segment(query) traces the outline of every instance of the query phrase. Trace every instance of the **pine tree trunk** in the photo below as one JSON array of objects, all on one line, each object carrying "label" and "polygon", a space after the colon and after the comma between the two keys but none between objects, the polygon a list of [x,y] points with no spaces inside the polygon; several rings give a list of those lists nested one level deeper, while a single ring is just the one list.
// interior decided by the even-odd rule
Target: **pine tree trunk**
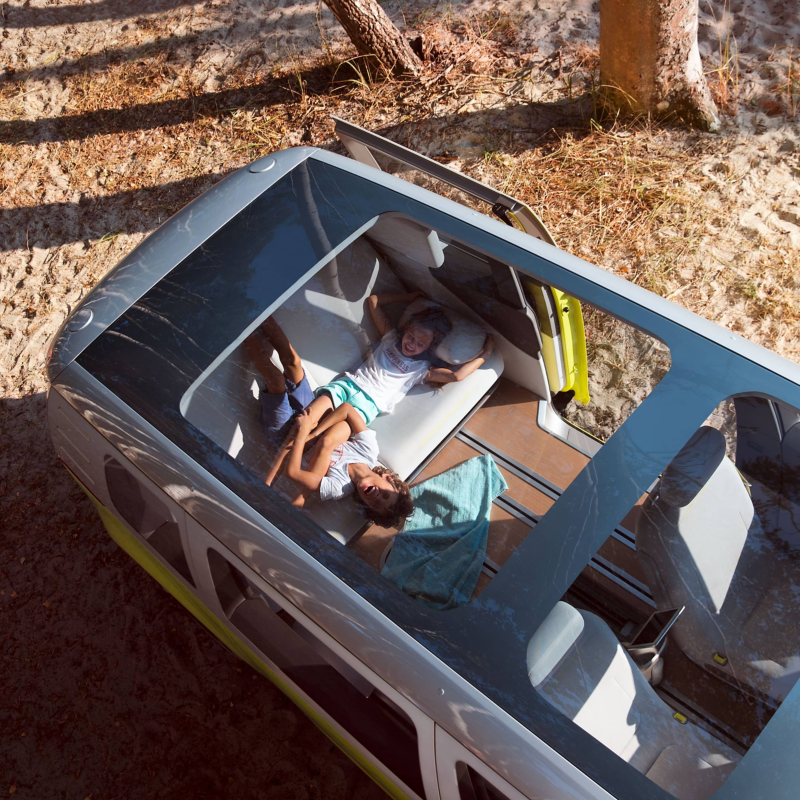
[{"label": "pine tree trunk", "polygon": [[409,73],[416,76],[420,73],[421,63],[407,41],[387,16],[376,0],[323,0],[342,26],[361,55],[374,57],[388,72],[398,75]]},{"label": "pine tree trunk", "polygon": [[649,112],[661,118],[677,117],[692,125],[707,131],[717,131],[720,125],[716,108],[702,70],[697,42],[698,16],[698,0],[600,0],[600,55],[601,79],[606,95],[620,108]]}]

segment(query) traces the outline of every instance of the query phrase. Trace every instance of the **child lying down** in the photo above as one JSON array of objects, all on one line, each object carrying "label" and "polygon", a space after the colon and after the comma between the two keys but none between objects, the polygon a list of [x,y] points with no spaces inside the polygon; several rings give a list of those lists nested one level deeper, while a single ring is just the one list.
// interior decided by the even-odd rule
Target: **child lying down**
[{"label": "child lying down", "polygon": [[[335,500],[352,493],[370,520],[384,527],[400,527],[413,508],[408,486],[392,471],[377,464],[378,450],[375,432],[367,428],[360,414],[349,403],[343,402],[315,427],[313,419],[306,409],[296,417],[293,445],[288,458],[286,474],[300,488],[301,493],[294,501],[294,505],[303,505],[307,493],[318,492],[321,500]],[[303,465],[304,451],[313,433],[317,439],[307,465]],[[343,425],[348,425],[350,437],[341,444]]]},{"label": "child lying down", "polygon": [[[477,370],[493,351],[493,338],[488,334],[482,351],[478,356],[454,369],[432,367],[431,354],[451,329],[451,323],[440,308],[430,308],[410,316],[400,330],[393,328],[383,309],[385,305],[402,302],[409,303],[425,296],[423,292],[417,291],[408,294],[390,294],[372,295],[367,298],[368,310],[382,339],[361,366],[319,388],[314,397],[305,379],[299,358],[293,349],[298,383],[287,384],[288,398],[284,404],[306,409],[315,424],[342,403],[347,402],[356,409],[367,426],[379,415],[391,413],[394,407],[415,385],[424,382],[437,386],[463,380]],[[266,484],[271,485],[291,447],[291,438],[288,438],[280,449],[266,478]],[[278,344],[270,338],[270,326],[277,329],[277,324],[270,318],[261,327],[277,350],[286,369],[286,364]],[[342,426],[339,431],[345,442],[352,430]],[[278,434],[283,421],[278,419],[270,434]],[[264,370],[254,358],[256,365],[264,375]],[[269,367],[277,371],[270,361]]]},{"label": "child lying down", "polygon": [[[271,317],[261,325],[261,330],[277,351],[284,371],[274,365],[254,335],[246,341],[250,357],[264,379],[265,385],[261,394],[260,425],[265,436],[276,445],[283,441],[282,450],[289,454],[287,474],[300,491],[292,502],[300,508],[309,494],[317,491],[322,500],[333,500],[352,494],[369,519],[385,527],[399,527],[412,510],[408,487],[396,474],[377,464],[378,450],[375,432],[368,429],[362,417],[350,403],[342,402],[319,423],[307,410],[315,399],[305,375],[300,358],[275,320]],[[311,441],[313,448],[304,465],[304,452]],[[266,481],[270,485],[275,471]]]}]

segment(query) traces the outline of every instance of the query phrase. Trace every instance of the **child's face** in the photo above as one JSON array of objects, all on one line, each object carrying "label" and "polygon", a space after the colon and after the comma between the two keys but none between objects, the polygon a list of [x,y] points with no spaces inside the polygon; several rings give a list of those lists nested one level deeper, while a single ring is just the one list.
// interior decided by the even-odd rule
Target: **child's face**
[{"label": "child's face", "polygon": [[399,498],[399,493],[392,482],[385,477],[373,472],[358,481],[356,488],[362,500],[371,508],[380,514],[390,513]]},{"label": "child's face", "polygon": [[426,352],[433,342],[434,334],[431,330],[417,325],[412,325],[405,328],[402,338],[401,347],[403,354],[408,357],[416,356]]}]

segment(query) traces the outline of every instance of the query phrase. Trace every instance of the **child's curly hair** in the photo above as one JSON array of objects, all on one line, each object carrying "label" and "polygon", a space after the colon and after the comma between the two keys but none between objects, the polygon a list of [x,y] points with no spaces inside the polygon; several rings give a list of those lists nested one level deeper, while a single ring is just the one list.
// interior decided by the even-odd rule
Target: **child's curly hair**
[{"label": "child's curly hair", "polygon": [[404,325],[400,334],[401,338],[409,327],[416,325],[432,332],[433,334],[433,340],[428,348],[428,352],[432,352],[452,330],[452,323],[447,317],[442,309],[438,307],[429,307],[410,316]]},{"label": "child's curly hair", "polygon": [[357,490],[352,494],[355,500],[361,508],[365,517],[381,527],[402,529],[406,519],[413,511],[413,502],[408,484],[399,478],[397,474],[390,469],[380,466],[375,466],[372,471],[390,481],[399,494],[391,510],[382,514],[366,504],[360,496]]}]

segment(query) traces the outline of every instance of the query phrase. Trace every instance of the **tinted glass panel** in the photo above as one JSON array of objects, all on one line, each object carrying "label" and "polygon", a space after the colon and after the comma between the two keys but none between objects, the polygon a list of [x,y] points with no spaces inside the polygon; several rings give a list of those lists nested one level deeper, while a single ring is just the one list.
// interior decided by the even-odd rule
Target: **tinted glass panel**
[{"label": "tinted glass panel", "polygon": [[469,765],[459,762],[456,767],[460,800],[508,800],[507,796],[500,791]]},{"label": "tinted glass panel", "polygon": [[416,728],[408,715],[329,649],[289,614],[281,609],[231,564],[215,551],[209,550],[209,562],[220,601],[232,624],[248,637],[273,663],[379,760],[421,797],[425,795],[420,768]]},{"label": "tinted glass panel", "polygon": [[[721,403],[666,467],[654,486],[629,513],[619,531],[609,537],[531,640],[527,665],[532,686],[557,709],[677,798],[694,797],[698,786],[706,798],[725,783],[800,677],[800,523],[797,466],[800,461],[800,429],[791,408],[764,397],[743,396]],[[706,764],[700,772],[678,753],[677,748]],[[546,647],[557,629],[559,646]]]},{"label": "tinted glass panel", "polygon": [[157,552],[190,584],[195,586],[184,551],[179,527],[166,505],[148,489],[125,467],[115,459],[106,457],[105,464],[105,473],[106,483],[113,505],[126,522],[138,533],[142,535],[153,549]]},{"label": "tinted glass panel", "polygon": [[471,250],[460,243],[451,241],[445,251],[445,260],[443,266],[430,272],[434,278],[476,312],[503,336],[529,355],[539,357],[540,341],[533,321],[528,315],[510,267],[484,255]]},{"label": "tinted glass panel", "polygon": [[382,170],[466,206],[485,214],[489,214],[490,208],[487,203],[466,192],[460,190],[426,172],[417,169],[399,161],[373,148],[367,147]]},{"label": "tinted glass panel", "polygon": [[227,223],[122,315],[80,358],[80,363],[148,417],[158,419],[158,428],[183,427],[177,404],[184,392],[221,351],[239,336],[243,328],[374,213],[368,201],[355,208],[349,198],[363,196],[363,180],[323,167],[313,170],[302,164]]}]

